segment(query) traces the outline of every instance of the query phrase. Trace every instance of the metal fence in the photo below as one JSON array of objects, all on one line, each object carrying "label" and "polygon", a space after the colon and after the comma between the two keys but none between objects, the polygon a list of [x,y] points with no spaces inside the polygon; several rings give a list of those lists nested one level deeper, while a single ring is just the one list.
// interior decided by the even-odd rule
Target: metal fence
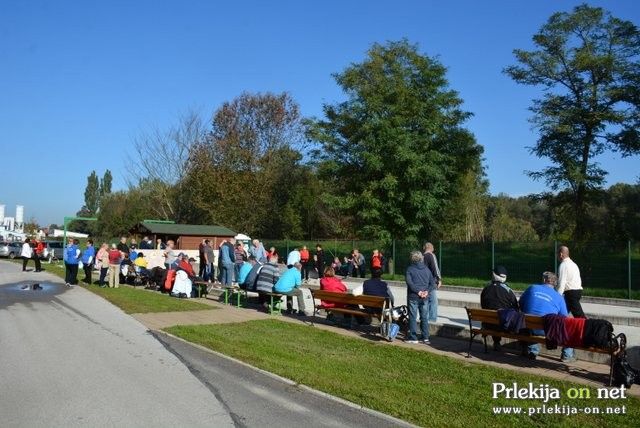
[{"label": "metal fence", "polygon": [[[547,270],[557,272],[557,250],[560,245],[567,245],[571,251],[571,258],[579,265],[584,289],[616,290],[615,296],[623,298],[640,298],[640,243],[590,242],[581,244],[557,241],[528,243],[506,242],[462,243],[444,242],[433,242],[444,279],[464,279],[488,281],[493,266],[502,265],[507,267],[509,282],[528,284],[541,282],[541,273]],[[385,270],[389,273],[402,276],[409,264],[409,253],[414,250],[421,250],[421,246],[398,240],[394,240],[391,245],[382,246],[373,241],[349,240],[288,241],[282,240],[264,240],[265,247],[275,247],[281,258],[286,260],[287,254],[292,250],[306,245],[312,255],[315,251],[317,243],[322,245],[328,262],[337,256],[342,260],[356,248],[362,253],[369,263],[374,249],[380,249],[386,257],[387,265]]]}]

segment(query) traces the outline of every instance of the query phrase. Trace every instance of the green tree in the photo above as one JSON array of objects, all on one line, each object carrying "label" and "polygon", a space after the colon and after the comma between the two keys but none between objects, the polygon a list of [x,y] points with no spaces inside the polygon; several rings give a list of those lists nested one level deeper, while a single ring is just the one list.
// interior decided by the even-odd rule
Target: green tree
[{"label": "green tree", "polygon": [[111,193],[112,189],[112,175],[111,170],[107,169],[104,174],[100,182],[99,191],[100,200],[98,201],[98,209],[99,207],[100,201],[102,198]]},{"label": "green tree", "polygon": [[588,237],[588,206],[591,190],[601,188],[607,174],[596,161],[596,157],[610,150],[628,156],[640,153],[640,63],[640,33],[633,23],[615,18],[600,8],[594,8],[584,4],[575,8],[572,13],[555,13],[533,38],[537,49],[532,51],[514,50],[515,56],[520,64],[508,67],[504,71],[518,83],[542,87],[545,95],[533,102],[531,109],[534,114],[532,122],[540,131],[540,138],[530,151],[537,156],[550,159],[552,165],[540,171],[528,173],[535,179],[544,179],[553,190],[568,188],[572,196],[572,210],[575,223],[574,238],[579,241]]},{"label": "green tree", "polygon": [[461,126],[472,114],[461,109],[462,102],[456,91],[449,89],[445,67],[436,60],[419,53],[417,46],[402,40],[384,45],[374,44],[362,63],[351,65],[334,77],[347,96],[347,100],[338,104],[324,106],[325,119],[316,122],[308,136],[322,145],[316,154],[322,179],[326,180],[332,190],[325,197],[326,204],[339,208],[343,215],[353,218],[358,232],[382,243],[388,243],[392,238],[421,240],[440,228],[442,210],[459,194],[459,183],[469,169],[481,175],[480,156],[483,151],[471,133]]},{"label": "green tree", "polygon": [[100,195],[100,186],[98,177],[94,169],[90,174],[87,179],[87,187],[86,185],[84,196],[86,212],[89,215],[93,215],[97,213],[99,205]]},{"label": "green tree", "polygon": [[[220,224],[251,235],[274,237],[280,234],[280,226],[276,224],[284,207],[297,183],[302,157],[300,150],[305,140],[297,103],[286,93],[278,94],[256,94],[244,93],[230,102],[226,102],[214,113],[211,131],[205,140],[193,147],[190,153],[184,187],[190,189],[190,198],[183,203],[189,218],[201,218],[213,223]],[[297,225],[290,212],[286,215],[288,224]]]}]

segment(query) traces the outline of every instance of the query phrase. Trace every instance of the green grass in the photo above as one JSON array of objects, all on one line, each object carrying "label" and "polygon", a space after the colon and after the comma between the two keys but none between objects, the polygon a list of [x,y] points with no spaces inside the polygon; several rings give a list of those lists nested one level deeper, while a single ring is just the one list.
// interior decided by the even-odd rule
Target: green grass
[{"label": "green grass", "polygon": [[[511,427],[534,426],[576,427],[607,427],[634,426],[640,415],[640,399],[633,397],[616,400],[595,399],[597,387],[588,387],[591,399],[573,400],[566,398],[566,392],[571,388],[584,388],[584,386],[537,376],[529,375],[386,344],[351,338],[305,325],[293,324],[276,320],[266,320],[232,324],[197,326],[177,326],[165,329],[170,333],[243,361],[260,368],[356,403],[422,426],[468,427],[473,426]],[[563,398],[550,400],[546,405],[585,407],[626,406],[627,415],[562,415],[540,414],[531,416],[519,415],[493,415],[492,408],[499,406],[539,407],[545,404],[539,399],[514,400],[501,397],[492,399],[492,385],[495,381],[511,386],[514,382],[522,387],[532,383],[534,387],[545,385],[558,389]]]},{"label": "green grass", "polygon": [[121,308],[127,314],[138,313],[171,312],[187,311],[208,310],[217,309],[217,308],[206,304],[191,300],[174,298],[164,294],[147,290],[132,288],[128,286],[121,286],[118,288],[101,288],[95,285],[83,287],[94,293],[101,296],[113,304]]},{"label": "green grass", "polygon": [[[206,310],[216,309],[218,308],[202,303],[187,299],[183,299],[173,298],[167,295],[140,288],[136,289],[128,286],[121,286],[117,289],[105,288],[101,288],[96,285],[87,286],[81,285],[84,288],[104,298],[113,304],[121,308],[127,314],[136,313],[171,312]],[[45,271],[64,279],[65,275],[65,269],[62,263],[56,264],[42,263],[42,266]],[[94,271],[94,281],[98,278],[97,273]],[[83,272],[79,272],[79,278],[83,277]]]}]

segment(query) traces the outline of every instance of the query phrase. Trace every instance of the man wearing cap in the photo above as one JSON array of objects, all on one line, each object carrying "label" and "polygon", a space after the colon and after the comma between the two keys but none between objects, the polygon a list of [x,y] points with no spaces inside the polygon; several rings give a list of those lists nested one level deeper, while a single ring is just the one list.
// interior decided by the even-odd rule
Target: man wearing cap
[{"label": "man wearing cap", "polygon": [[[506,283],[507,277],[507,269],[503,266],[497,266],[492,272],[492,278],[490,284],[483,289],[481,295],[481,305],[482,309],[498,310],[503,309],[510,309],[519,310],[519,305],[516,296]],[[492,336],[494,345],[494,350],[498,351],[501,347],[501,338],[497,336]],[[500,331],[502,327],[498,325],[483,323],[483,328]]]}]

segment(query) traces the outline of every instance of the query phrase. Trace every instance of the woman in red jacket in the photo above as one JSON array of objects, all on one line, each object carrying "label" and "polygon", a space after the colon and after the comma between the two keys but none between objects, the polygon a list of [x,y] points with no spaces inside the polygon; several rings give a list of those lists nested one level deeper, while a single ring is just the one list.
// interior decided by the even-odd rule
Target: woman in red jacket
[{"label": "woman in red jacket", "polygon": [[[339,278],[335,276],[335,271],[332,267],[328,267],[324,269],[324,274],[320,281],[320,289],[323,290],[328,291],[345,293],[347,292],[347,288],[344,284]],[[344,307],[344,305],[335,303],[322,301],[322,305],[326,308],[337,307]]]}]

